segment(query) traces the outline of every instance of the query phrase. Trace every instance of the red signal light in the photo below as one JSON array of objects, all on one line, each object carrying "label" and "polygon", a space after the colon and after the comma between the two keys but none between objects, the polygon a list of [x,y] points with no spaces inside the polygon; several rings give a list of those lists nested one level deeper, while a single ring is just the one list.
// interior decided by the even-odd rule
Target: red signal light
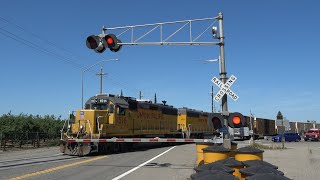
[{"label": "red signal light", "polygon": [[113,39],[110,37],[107,39],[107,44],[110,45],[114,43]]},{"label": "red signal light", "polygon": [[232,128],[240,128],[245,126],[246,124],[246,120],[244,116],[240,113],[236,112],[232,113],[230,113],[229,116],[228,121],[228,125]]},{"label": "red signal light", "polygon": [[107,46],[111,51],[116,52],[120,50],[122,46],[122,45],[118,43],[123,43],[115,36],[117,35],[112,34],[108,34],[106,35],[102,38],[102,42],[106,48]]},{"label": "red signal light", "polygon": [[235,125],[236,125],[240,124],[241,120],[242,119],[238,116],[235,116],[235,118],[234,116],[232,120]]}]

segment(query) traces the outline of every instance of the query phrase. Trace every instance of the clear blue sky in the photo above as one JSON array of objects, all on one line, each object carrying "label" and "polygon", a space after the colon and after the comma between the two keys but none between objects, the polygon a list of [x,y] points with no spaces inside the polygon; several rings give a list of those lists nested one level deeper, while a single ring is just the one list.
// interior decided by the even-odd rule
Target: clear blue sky
[{"label": "clear blue sky", "polygon": [[[253,0],[233,1],[211,0],[193,1],[189,0],[181,1],[164,0],[158,1],[80,1],[76,0],[64,1],[32,1],[2,0],[0,8],[0,81],[1,85],[0,102],[0,115],[11,111],[15,114],[24,113],[45,115],[50,114],[66,117],[69,110],[81,108],[81,70],[103,59],[120,58],[120,62],[109,62],[104,64],[104,71],[109,74],[104,79],[104,93],[119,94],[122,89],[125,95],[136,97],[141,89],[145,98],[153,100],[154,93],[157,93],[158,101],[165,100],[176,107],[184,106],[205,111],[211,111],[211,78],[218,75],[219,68],[217,63],[202,64],[201,60],[218,58],[219,46],[124,46],[118,54],[108,50],[99,55],[86,47],[85,40],[88,35],[100,33],[103,25],[111,27],[210,17],[215,17],[221,10],[224,14],[224,25],[226,40],[226,67],[228,75],[234,74],[238,78],[231,89],[240,97],[236,103],[229,99],[229,110],[249,114],[250,110],[258,117],[274,118],[280,109],[286,118],[292,121],[320,120],[319,70],[320,14],[320,2],[309,0],[302,1],[282,0],[259,1]],[[85,75],[85,85],[84,96],[85,100],[91,96],[99,93],[99,78],[88,71]],[[99,71],[98,66],[92,70]]]}]

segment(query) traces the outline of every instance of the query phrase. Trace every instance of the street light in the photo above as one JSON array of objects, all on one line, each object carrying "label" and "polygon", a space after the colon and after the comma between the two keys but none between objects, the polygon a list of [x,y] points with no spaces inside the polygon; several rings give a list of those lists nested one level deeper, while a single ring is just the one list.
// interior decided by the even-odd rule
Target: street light
[{"label": "street light", "polygon": [[[212,105],[211,103],[212,106],[211,111],[212,109],[212,113],[215,111],[214,106],[214,89],[212,84],[212,89],[210,94],[211,94]],[[220,55],[218,59],[217,59],[206,60],[202,63],[205,64],[212,62],[216,62],[220,60]]]},{"label": "street light", "polygon": [[83,103],[84,89],[84,83],[83,76],[86,71],[90,70],[90,69],[98,64],[105,62],[112,61],[119,61],[119,59],[110,59],[106,60],[103,60],[99,61],[87,68],[83,70],[81,74],[82,84],[82,104],[81,108],[84,108]]},{"label": "street light", "polygon": [[205,64],[206,64],[210,62],[216,62],[220,60],[218,59],[212,59],[210,60],[206,60],[202,63]]}]

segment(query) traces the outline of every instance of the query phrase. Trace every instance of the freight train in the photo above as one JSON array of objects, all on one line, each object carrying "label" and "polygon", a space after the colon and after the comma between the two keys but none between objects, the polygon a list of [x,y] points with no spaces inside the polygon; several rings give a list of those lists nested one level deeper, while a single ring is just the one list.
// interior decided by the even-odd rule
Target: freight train
[{"label": "freight train", "polygon": [[[272,119],[258,118],[254,118],[249,116],[245,116],[246,120],[246,126],[251,129],[252,129],[253,132],[251,133],[256,139],[261,138],[268,136],[272,136],[276,135],[280,133],[284,130],[283,127],[279,127],[276,125],[276,121]],[[315,128],[320,128],[320,123],[310,122],[290,122],[290,128],[284,131],[287,131],[285,132],[297,133],[301,136],[310,129]]]},{"label": "freight train", "polygon": [[[121,143],[121,141],[114,143],[106,143],[113,138],[132,138],[132,141],[139,141],[143,138],[177,138],[186,139],[212,137],[218,133],[211,113],[190,109],[185,107],[181,108],[175,108],[167,104],[164,100],[162,104],[153,103],[148,100],[138,100],[134,98],[108,94],[100,94],[90,98],[85,104],[84,109],[75,111],[75,115],[71,114],[70,120],[68,121],[66,130],[62,132],[61,140],[61,152],[66,154],[77,155],[85,155],[94,152],[111,152],[131,148],[134,143]],[[233,134],[244,139],[253,136],[257,138],[276,135],[278,132],[282,132],[280,128],[276,126],[275,120],[260,118],[251,118],[248,116],[244,116],[245,120],[244,126],[237,131],[242,131],[251,129],[253,133],[240,133],[236,132],[237,128],[233,128]],[[290,122],[291,128],[289,132],[299,133],[302,134],[312,128],[320,128],[320,124],[297,122]],[[76,139],[82,139],[81,143]]]},{"label": "freight train", "polygon": [[[137,100],[131,97],[126,97],[108,94],[102,94],[91,97],[85,104],[85,108],[75,112],[75,116],[72,115],[68,124],[67,132],[64,133],[62,139],[109,139],[114,137],[121,138],[181,138],[202,138],[208,135],[213,135],[215,132],[214,128],[208,125],[208,113],[187,108],[177,108],[167,105],[165,101],[161,104],[156,104],[146,100]],[[85,155],[91,152],[117,151],[120,149],[126,149],[133,145],[132,143],[103,143],[87,141],[82,143],[62,141],[61,148],[61,152],[66,154]]]}]

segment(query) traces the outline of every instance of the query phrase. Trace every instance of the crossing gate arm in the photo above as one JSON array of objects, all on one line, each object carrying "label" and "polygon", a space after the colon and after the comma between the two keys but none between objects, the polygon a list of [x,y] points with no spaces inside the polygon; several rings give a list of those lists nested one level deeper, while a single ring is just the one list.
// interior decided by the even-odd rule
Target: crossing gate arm
[{"label": "crossing gate arm", "polygon": [[212,143],[221,143],[223,142],[222,138],[210,139],[191,139],[173,138],[112,138],[108,139],[69,139],[65,140],[69,143],[76,142],[81,142],[88,143],[92,142],[105,143],[117,143],[121,142],[134,143],[144,142],[145,143],[162,142],[166,142],[185,143],[201,143],[205,142]]}]

